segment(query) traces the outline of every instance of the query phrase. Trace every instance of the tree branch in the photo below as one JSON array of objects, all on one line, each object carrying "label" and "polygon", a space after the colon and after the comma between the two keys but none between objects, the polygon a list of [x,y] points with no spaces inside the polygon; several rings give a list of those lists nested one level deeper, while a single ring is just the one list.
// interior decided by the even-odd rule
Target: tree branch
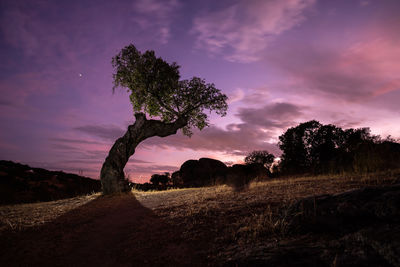
[{"label": "tree branch", "polygon": [[159,95],[156,95],[157,100],[160,106],[164,108],[168,111],[169,111],[174,114],[178,116],[179,116],[179,113],[173,109],[169,107],[166,105],[165,104],[162,100]]},{"label": "tree branch", "polygon": [[200,103],[187,110],[186,110],[182,113],[185,114],[185,115],[190,113],[191,112],[195,110],[203,105],[212,104],[213,101],[207,101],[209,102]]}]

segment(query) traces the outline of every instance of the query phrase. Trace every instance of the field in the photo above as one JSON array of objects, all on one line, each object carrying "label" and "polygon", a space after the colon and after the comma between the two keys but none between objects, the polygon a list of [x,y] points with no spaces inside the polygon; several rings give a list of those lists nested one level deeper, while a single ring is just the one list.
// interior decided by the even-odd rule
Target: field
[{"label": "field", "polygon": [[[134,191],[130,194],[108,197],[97,194],[50,202],[4,206],[0,207],[1,223],[0,233],[2,254],[0,262],[34,265],[51,264],[66,265],[117,265],[126,266],[145,265],[252,265],[309,266],[345,266],[355,260],[355,265],[362,266],[365,262],[376,263],[383,266],[398,266],[399,261],[389,256],[397,251],[394,243],[389,240],[384,244],[386,252],[381,252],[372,245],[363,247],[356,236],[372,227],[390,228],[394,235],[399,234],[397,220],[378,221],[366,217],[359,221],[354,217],[350,218],[352,226],[345,219],[337,222],[338,229],[320,218],[331,201],[342,201],[332,204],[346,211],[349,202],[362,210],[354,200],[346,201],[349,190],[371,187],[374,193],[380,188],[398,193],[399,170],[358,176],[352,175],[284,178],[252,183],[247,191],[237,192],[226,186],[147,192]],[[312,199],[312,216],[308,216],[307,203]],[[34,258],[37,253],[41,253],[41,258]],[[302,209],[296,209],[301,202]],[[333,219],[344,215],[340,213]],[[358,196],[364,196],[363,190]],[[367,198],[374,199],[374,194]]]}]

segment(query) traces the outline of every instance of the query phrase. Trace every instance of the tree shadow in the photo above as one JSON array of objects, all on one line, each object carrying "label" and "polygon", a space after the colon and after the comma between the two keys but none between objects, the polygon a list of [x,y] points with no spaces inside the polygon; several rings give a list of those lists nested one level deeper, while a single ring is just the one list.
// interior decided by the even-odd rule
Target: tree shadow
[{"label": "tree shadow", "polygon": [[102,196],[62,215],[54,220],[43,225],[15,233],[6,233],[0,237],[0,265],[5,266],[128,266],[157,265],[168,266],[191,265],[204,265],[204,260],[197,256],[193,245],[182,238],[180,230],[175,226],[164,222],[149,209],[142,206],[132,193],[114,196]]}]

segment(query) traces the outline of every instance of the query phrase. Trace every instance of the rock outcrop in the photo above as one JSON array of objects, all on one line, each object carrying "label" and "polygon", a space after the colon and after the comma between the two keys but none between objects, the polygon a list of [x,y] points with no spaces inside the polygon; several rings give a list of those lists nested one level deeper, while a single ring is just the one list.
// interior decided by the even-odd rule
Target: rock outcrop
[{"label": "rock outcrop", "polygon": [[208,158],[201,158],[198,160],[189,160],[183,163],[179,171],[174,173],[173,176],[174,185],[188,187],[197,187],[217,185],[226,184],[233,187],[234,189],[239,191],[247,188],[250,182],[256,179],[262,180],[269,176],[268,170],[261,164],[252,164],[246,165],[236,164],[231,167],[228,167],[220,161]]},{"label": "rock outcrop", "polygon": [[183,163],[179,171],[179,176],[184,186],[189,187],[195,187],[208,186],[220,184],[223,184],[225,181],[227,170],[227,166],[223,163],[217,160],[208,158],[201,158],[198,160],[189,160]]}]

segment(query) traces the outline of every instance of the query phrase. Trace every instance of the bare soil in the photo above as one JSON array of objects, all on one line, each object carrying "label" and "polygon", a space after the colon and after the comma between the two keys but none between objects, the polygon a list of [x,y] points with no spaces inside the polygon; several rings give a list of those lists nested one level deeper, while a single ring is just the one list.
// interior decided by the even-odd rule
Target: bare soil
[{"label": "bare soil", "polygon": [[[291,233],[288,229],[290,223],[282,214],[293,202],[306,197],[328,194],[334,194],[367,186],[393,184],[398,178],[398,173],[385,173],[372,176],[305,177],[278,179],[252,184],[248,190],[243,192],[235,192],[227,186],[191,189],[183,189],[160,192],[134,192],[122,195],[108,196],[95,195],[79,198],[52,202],[7,206],[0,207],[0,266],[205,266],[224,265],[231,266],[263,265],[267,262],[284,266],[295,266],[294,262],[310,264],[303,261],[307,256],[324,251],[320,246],[333,238],[330,234]],[[332,265],[335,260],[334,252],[321,259],[317,258],[314,266]],[[288,255],[294,258],[288,263]]]}]

